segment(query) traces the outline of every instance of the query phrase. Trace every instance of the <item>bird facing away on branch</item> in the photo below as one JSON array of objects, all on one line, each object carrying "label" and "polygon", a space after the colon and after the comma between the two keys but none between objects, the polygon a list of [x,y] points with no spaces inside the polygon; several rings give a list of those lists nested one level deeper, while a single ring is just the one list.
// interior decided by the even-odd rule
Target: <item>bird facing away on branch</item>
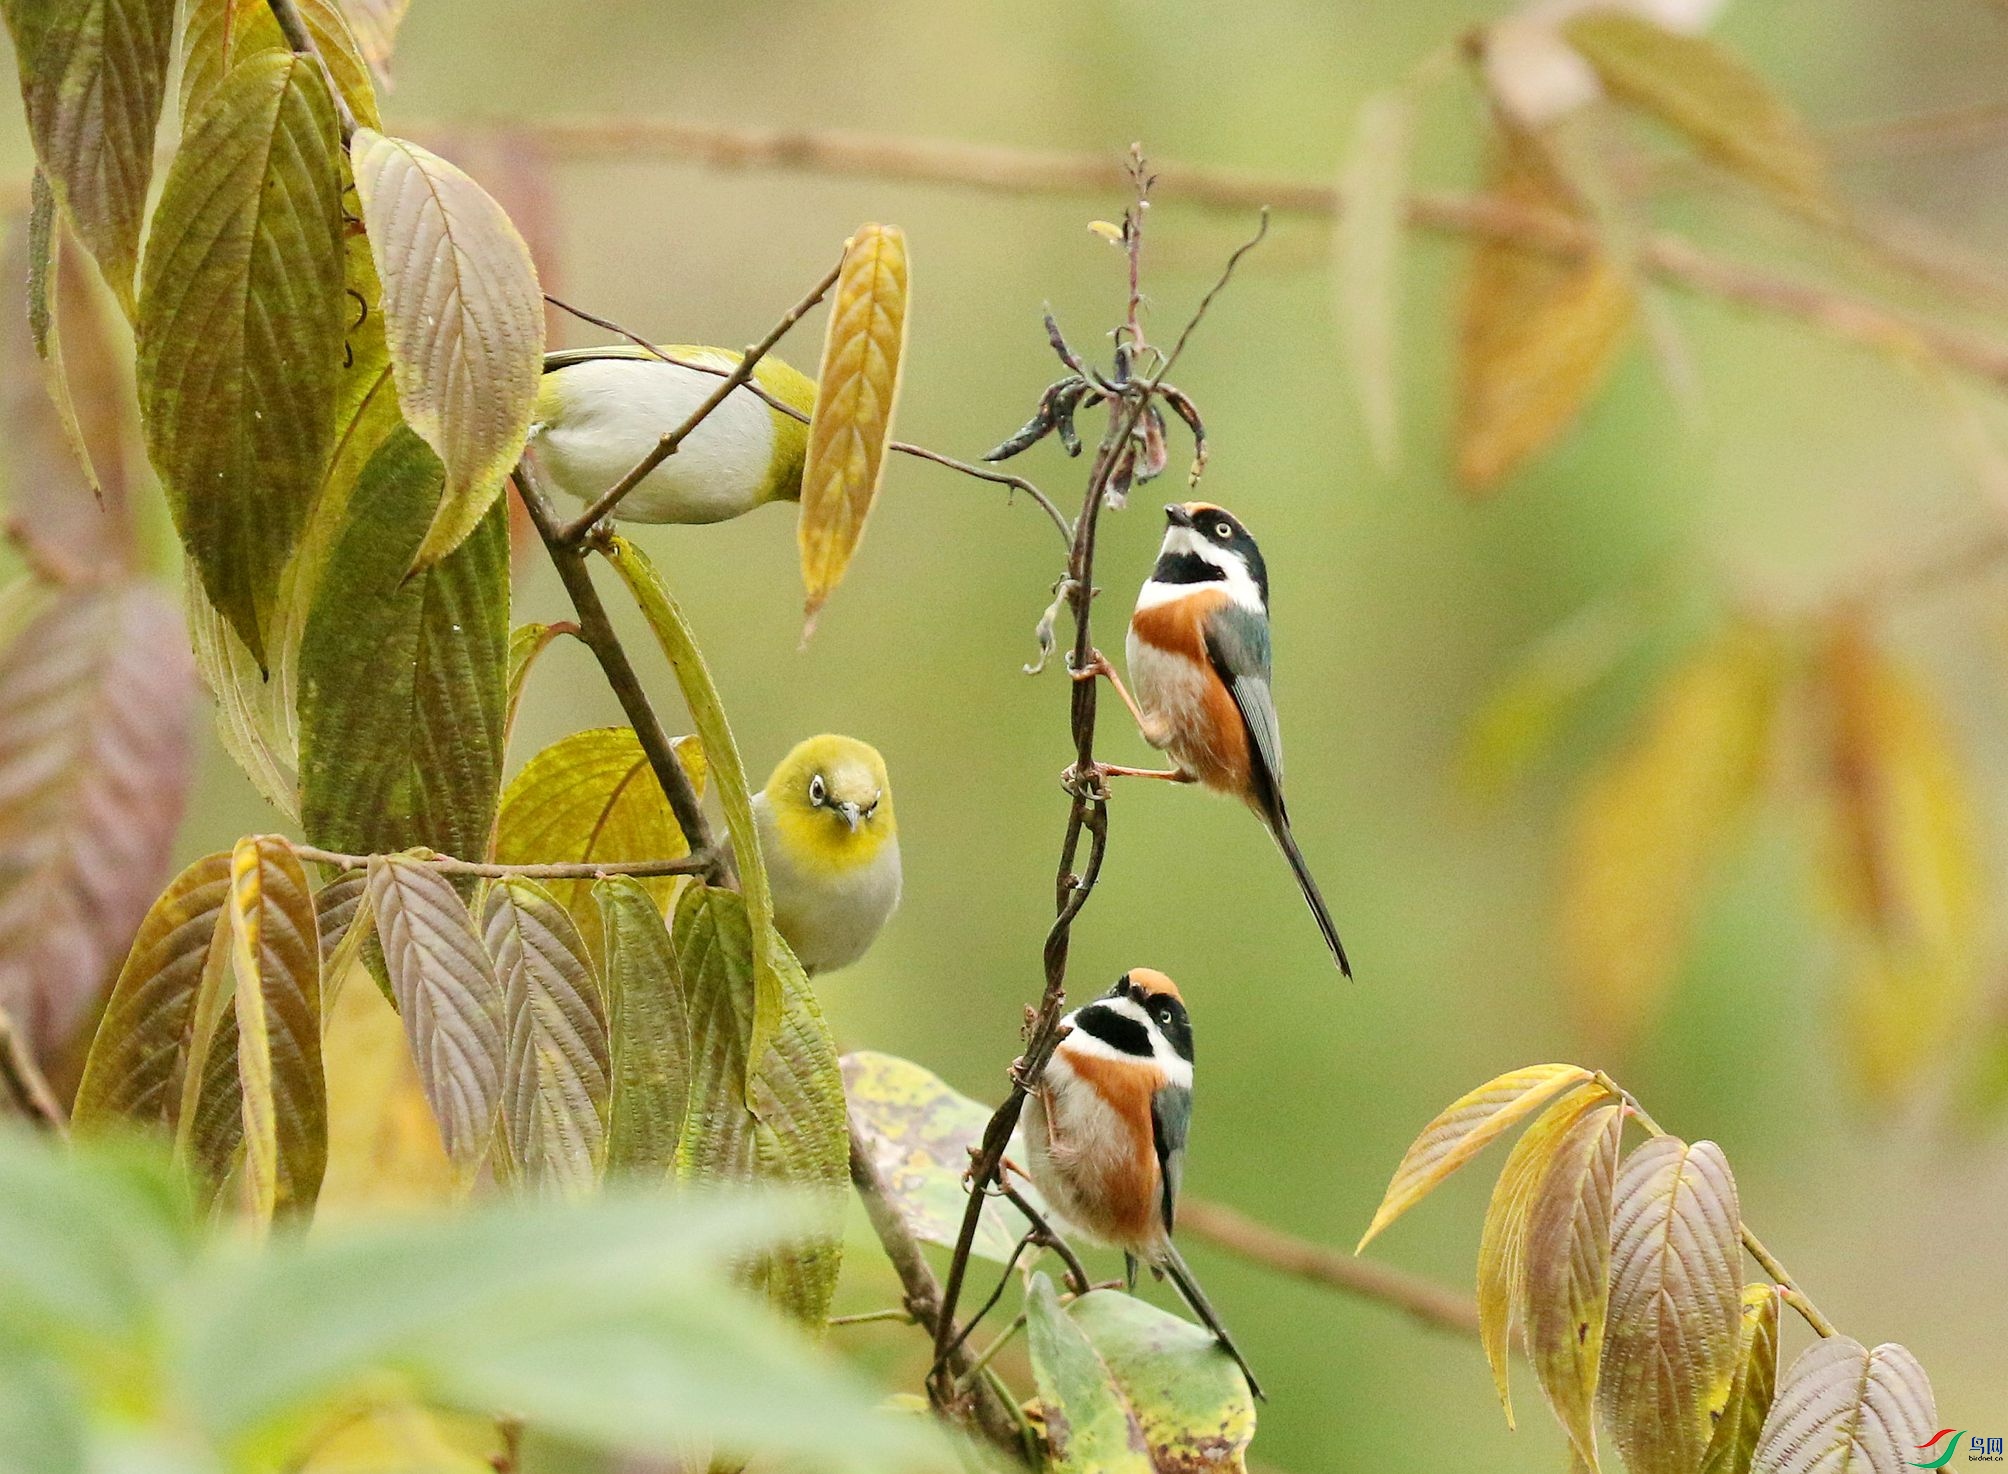
[{"label": "bird facing away on branch", "polygon": [[1188,1304],[1241,1369],[1254,1396],[1263,1396],[1256,1379],[1171,1241],[1192,1108],[1194,1055],[1191,1022],[1177,986],[1162,972],[1140,967],[1124,974],[1107,994],[1065,1016],[1061,1039],[1027,1099],[1027,1149],[1032,1179],[1054,1212],[1081,1233],[1126,1253],[1132,1284],[1139,1261],[1171,1279]]},{"label": "bird facing away on branch", "polygon": [[1142,587],[1127,635],[1127,660],[1134,696],[1100,653],[1075,679],[1107,675],[1135,717],[1147,743],[1169,755],[1174,766],[1164,772],[1100,764],[1100,775],[1146,777],[1199,784],[1242,800],[1261,818],[1285,856],[1342,974],[1351,977],[1349,962],[1334,921],[1291,831],[1283,793],[1280,729],[1272,695],[1268,573],[1256,541],[1230,512],[1207,502],[1167,505],[1167,528],[1154,569]]},{"label": "bird facing away on branch", "polygon": [[[637,347],[612,346],[547,353],[530,438],[549,484],[590,505],[617,484],[720,387],[720,375],[657,360]],[[728,520],[769,502],[799,500],[808,427],[743,386],[736,388],[689,436],[622,499],[614,516],[629,522],[700,524]],[[752,378],[762,390],[806,415],[813,410],[816,383],[771,355],[756,364]],[[729,373],[742,355],[715,348],[676,345],[661,351]]]},{"label": "bird facing away on branch", "polygon": [[803,740],[784,757],[752,802],[774,905],[776,926],[808,973],[815,975],[850,965],[867,951],[898,904],[901,888],[901,863],[893,801],[884,761],[875,747],[844,735],[824,734]]}]

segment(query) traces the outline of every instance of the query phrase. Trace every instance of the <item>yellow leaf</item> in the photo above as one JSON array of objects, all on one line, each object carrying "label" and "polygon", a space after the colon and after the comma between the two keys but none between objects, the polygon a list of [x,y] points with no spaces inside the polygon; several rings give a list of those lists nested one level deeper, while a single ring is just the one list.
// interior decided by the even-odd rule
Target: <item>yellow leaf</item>
[{"label": "yellow leaf", "polygon": [[360,985],[341,990],[325,1028],[325,1057],[328,1084],[329,1161],[316,1212],[317,1220],[450,1203],[455,1197],[455,1176],[417,1074],[399,1017],[376,987]]},{"label": "yellow leaf", "polygon": [[909,271],[905,237],[898,228],[867,224],[850,242],[835,290],[822,357],[803,479],[798,536],[806,594],[804,639],[812,632],[819,612],[841,580],[859,540],[879,486],[899,390],[908,319]]},{"label": "yellow leaf", "polygon": [[1557,1137],[1549,1164],[1530,1200],[1526,1225],[1524,1332],[1538,1382],[1557,1419],[1590,1471],[1598,1471],[1594,1413],[1609,1296],[1613,1189],[1623,1122],[1622,1107],[1609,1103],[1585,1114]]},{"label": "yellow leaf", "polygon": [[1780,680],[1781,655],[1772,631],[1738,622],[1711,640],[1668,678],[1625,743],[1593,773],[1573,803],[1560,886],[1560,945],[1564,979],[1587,1033],[1606,1045],[1621,1044],[1651,1015],[1677,970],[1710,868],[1748,807],[1762,775]]},{"label": "yellow leaf", "polygon": [[1508,1346],[1511,1323],[1516,1316],[1525,1321],[1524,1251],[1528,1210],[1558,1142],[1579,1119],[1609,1097],[1601,1088],[1567,1092],[1529,1126],[1507,1157],[1489,1203],[1481,1237],[1478,1265],[1478,1304],[1481,1340],[1510,1429],[1516,1425],[1509,1396]]},{"label": "yellow leaf", "polygon": [[1778,1361],[1781,1293],[1771,1284],[1750,1284],[1743,1289],[1739,1354],[1734,1374],[1713,1411],[1714,1427],[1700,1474],[1748,1474],[1758,1438],[1774,1398]]},{"label": "yellow leaf", "polygon": [[1456,1101],[1429,1124],[1407,1151],[1369,1228],[1355,1252],[1363,1249],[1373,1238],[1512,1125],[1534,1113],[1565,1090],[1592,1079],[1592,1073],[1572,1064],[1544,1064],[1502,1074]]},{"label": "yellow leaf", "polygon": [[[1559,438],[1595,394],[1630,333],[1636,297],[1625,272],[1603,251],[1568,259],[1495,239],[1488,239],[1475,248],[1465,285],[1461,321],[1456,443],[1458,476],[1471,490],[1489,490],[1520,465]],[[1579,215],[1572,197],[1537,144],[1519,131],[1505,128],[1491,168],[1489,191],[1513,207]]]},{"label": "yellow leaf", "polygon": [[1800,117],[1760,76],[1726,48],[1705,37],[1679,34],[1641,16],[1603,7],[1570,20],[1564,31],[1571,45],[1589,62],[1610,94],[1684,134],[1705,156],[1798,204],[1814,206],[1831,215],[1825,161],[1816,139]]},{"label": "yellow leaf", "polygon": [[1974,820],[1975,807],[1943,720],[1929,693],[1875,644],[1858,620],[1838,620],[1824,648],[1821,669],[1831,726],[1826,792],[1830,831],[1825,877],[1853,953],[1843,1015],[1849,1051],[1864,1084],[1877,1096],[1891,1096],[1916,1080],[1969,1010],[1978,988],[1985,892]]}]

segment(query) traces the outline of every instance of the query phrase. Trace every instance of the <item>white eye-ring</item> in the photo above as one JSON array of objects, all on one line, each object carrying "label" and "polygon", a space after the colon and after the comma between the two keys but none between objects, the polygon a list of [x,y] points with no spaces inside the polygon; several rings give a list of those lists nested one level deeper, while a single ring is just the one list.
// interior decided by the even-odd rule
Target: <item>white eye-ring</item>
[{"label": "white eye-ring", "polygon": [[808,790],[811,806],[821,806],[826,802],[827,796],[826,786],[822,775],[812,775]]},{"label": "white eye-ring", "polygon": [[1221,522],[1216,524],[1214,529],[1216,536],[1222,539],[1229,539],[1232,535],[1232,527],[1227,522]]}]

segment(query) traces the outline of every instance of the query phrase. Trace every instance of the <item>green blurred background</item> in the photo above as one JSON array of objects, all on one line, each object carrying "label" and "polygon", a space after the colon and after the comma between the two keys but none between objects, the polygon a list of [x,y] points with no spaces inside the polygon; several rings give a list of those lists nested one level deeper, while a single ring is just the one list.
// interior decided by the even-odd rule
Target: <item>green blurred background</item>
[{"label": "green blurred background", "polygon": [[[1985,1432],[2008,1429],[2008,1180],[2000,1134],[1960,1133],[1932,1098],[1896,1115],[1872,1113],[1835,1078],[1834,957],[1806,903],[1808,824],[1792,803],[1773,804],[1712,889],[1694,949],[1660,1021],[1624,1057],[1595,1058],[1556,990],[1549,952],[1558,804],[1628,710],[1625,691],[1607,698],[1524,791],[1488,807],[1454,780],[1461,725],[1518,649],[1594,596],[1665,563],[1739,596],[1795,608],[1843,588],[1871,563],[1985,526],[1988,514],[1929,382],[1786,322],[1678,299],[1703,391],[1683,409],[1645,353],[1634,351],[1576,433],[1492,500],[1470,501],[1447,475],[1456,244],[1416,241],[1403,326],[1404,462],[1394,475],[1373,467],[1339,367],[1327,222],[1284,214],[1178,369],[1215,437],[1205,492],[1243,515],[1268,553],[1296,828],[1346,933],[1360,981],[1338,985],[1286,871],[1259,827],[1232,805],[1152,784],[1118,791],[1105,880],[1075,934],[1077,991],[1150,963],[1183,983],[1198,1025],[1201,1084],[1187,1187],[1315,1240],[1352,1245],[1409,1138],[1448,1099],[1509,1066],[1560,1058],[1613,1068],[1672,1131],[1721,1140],[1738,1171],[1746,1215],[1844,1329],[1912,1346],[1933,1374],[1944,1422]],[[1093,344],[1120,311],[1120,259],[1083,224],[1121,212],[1121,197],[1015,198],[945,187],[782,172],[727,173],[646,157],[544,159],[521,143],[471,143],[467,124],[583,112],[877,132],[1114,155],[1139,138],[1156,158],[1332,179],[1359,100],[1499,8],[1437,0],[1156,0],[1075,4],[414,0],[385,109],[390,127],[435,141],[498,191],[541,182],[556,291],[665,340],[740,344],[760,334],[865,219],[906,228],[917,283],[900,434],[972,456],[1018,426],[1055,370],[1038,323],[1048,301],[1078,344]],[[750,767],[762,771],[799,735],[843,729],[880,745],[894,774],[909,883],[903,908],[869,959],[821,989],[841,1042],[913,1056],[978,1098],[995,1098],[1038,976],[1063,810],[1066,680],[1020,673],[1061,556],[1037,510],[948,472],[896,458],[859,559],[804,652],[792,515],[773,509],[720,528],[640,530],[697,623]],[[1521,1433],[1505,1430],[1477,1346],[1195,1247],[1190,1256],[1269,1387],[1256,1462],[1291,1470],[1559,1469],[1564,1450],[1524,1376]],[[2008,14],[1977,0],[1743,0],[1716,30],[1825,127],[2000,96]],[[1896,635],[1945,693],[1989,816],[1999,816],[2008,733],[1998,610],[1982,588],[1921,604]],[[1844,189],[1924,214],[1987,254],[2008,241],[2007,148],[1973,145],[1920,157],[1842,161]],[[1146,250],[1156,332],[1169,337],[1252,218],[1182,203],[1170,163]],[[1490,1173],[1454,1182],[1371,1251],[1448,1283],[1468,1285]],[[580,649],[562,646],[536,673],[511,759],[619,711]],[[1100,639],[1110,649],[1155,548],[1172,477],[1105,522]],[[182,846],[192,856],[273,821],[209,735]],[[1434,93],[1417,160],[1422,181],[1461,188],[1473,179],[1478,107],[1461,81]],[[1736,199],[1707,190],[1668,206],[1666,222],[1760,259],[1787,246]],[[876,1326],[835,1333],[910,1388],[921,1365],[912,1332]],[[890,1304],[893,1284],[860,1236],[838,1309]],[[1084,467],[1043,446],[1021,468],[1063,501],[1076,499]],[[557,617],[556,580],[529,559],[517,617]],[[813,370],[820,315],[782,353]],[[1110,719],[1108,755],[1138,762],[1142,744]],[[21,122],[6,110],[6,160],[26,173]]]}]

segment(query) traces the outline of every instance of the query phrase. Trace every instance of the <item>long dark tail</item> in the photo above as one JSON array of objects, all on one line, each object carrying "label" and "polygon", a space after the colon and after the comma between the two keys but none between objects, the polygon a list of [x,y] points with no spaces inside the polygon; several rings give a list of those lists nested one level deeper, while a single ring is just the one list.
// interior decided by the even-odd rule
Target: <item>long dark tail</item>
[{"label": "long dark tail", "polygon": [[1266,1400],[1264,1392],[1245,1358],[1237,1347],[1174,1245],[1167,1242],[1161,1268],[1172,1281],[1194,1313],[1214,1336],[1219,1345],[1239,1367],[1254,1398]]},{"label": "long dark tail", "polygon": [[1334,921],[1291,831],[1287,817],[1279,814],[1266,817],[1271,832],[1291,867],[1327,944],[1344,976],[1349,979],[1352,975],[1347,955]]}]

